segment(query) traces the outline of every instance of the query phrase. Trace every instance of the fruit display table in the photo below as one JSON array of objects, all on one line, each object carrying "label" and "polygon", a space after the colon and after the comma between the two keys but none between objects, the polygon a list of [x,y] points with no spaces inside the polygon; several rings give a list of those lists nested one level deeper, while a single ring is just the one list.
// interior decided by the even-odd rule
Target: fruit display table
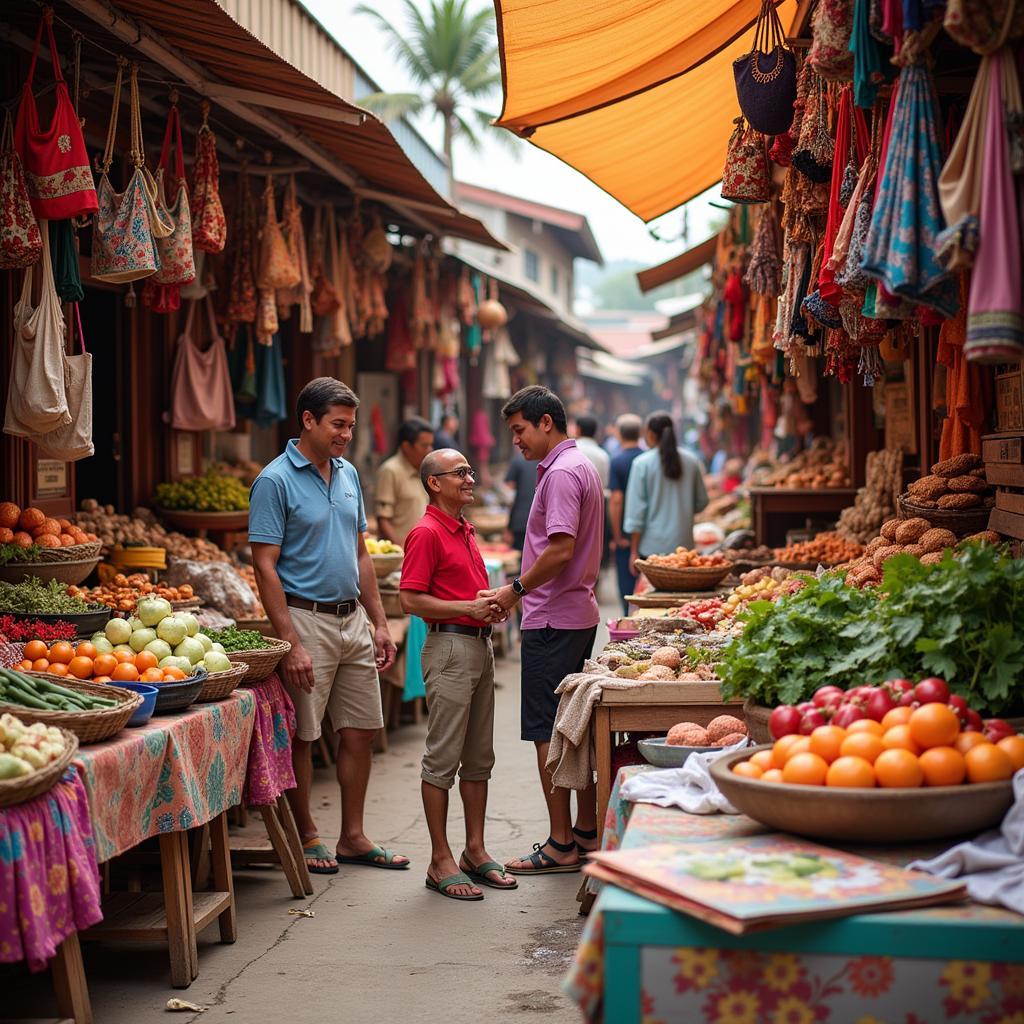
[{"label": "fruit display table", "polygon": [[[873,1022],[880,1024],[950,1020],[982,1023],[1013,1020],[1020,1011],[1024,989],[1024,944],[1019,940],[1024,919],[1008,911],[971,903],[909,911],[857,915],[736,936],[612,886],[604,886],[585,928],[565,987],[588,1021],[607,1020],[622,1024],[681,1020]],[[604,848],[630,848],[659,843],[740,837],[766,830],[744,815],[689,815],[677,809],[640,804],[608,809]],[[942,848],[867,848],[856,851],[866,856],[902,864]],[[616,784],[641,769],[625,768]]]},{"label": "fruit display table", "polygon": [[853,488],[834,488],[820,489],[761,487],[750,487],[749,492],[752,508],[752,520],[756,543],[775,547],[784,545],[786,530],[803,526],[809,518],[836,520],[839,512],[853,504],[857,491]]}]

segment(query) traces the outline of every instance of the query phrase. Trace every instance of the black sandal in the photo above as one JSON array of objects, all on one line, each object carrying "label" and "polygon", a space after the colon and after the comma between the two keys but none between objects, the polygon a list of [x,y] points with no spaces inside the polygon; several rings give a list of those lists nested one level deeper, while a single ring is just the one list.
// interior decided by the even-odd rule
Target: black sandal
[{"label": "black sandal", "polygon": [[[588,840],[596,840],[598,836],[598,832],[597,828],[586,831],[573,827],[572,832],[577,839]],[[593,849],[586,849],[576,840],[575,845],[581,857],[586,857],[591,853],[596,852],[596,847]]]},{"label": "black sandal", "polygon": [[534,853],[528,857],[519,859],[534,865],[530,868],[515,868],[506,863],[505,868],[509,873],[520,875],[529,875],[555,873],[572,873],[581,871],[581,865],[579,861],[572,864],[562,864],[556,861],[549,855],[543,852],[543,846],[550,845],[559,852],[568,853],[578,849],[575,841],[565,844],[557,843],[550,835],[544,844],[533,844]]}]

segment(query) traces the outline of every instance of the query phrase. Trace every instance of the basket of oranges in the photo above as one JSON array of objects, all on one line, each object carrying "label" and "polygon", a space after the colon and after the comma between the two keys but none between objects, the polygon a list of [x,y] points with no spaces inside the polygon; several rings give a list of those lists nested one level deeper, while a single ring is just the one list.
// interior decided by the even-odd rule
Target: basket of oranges
[{"label": "basket of oranges", "polygon": [[22,662],[15,667],[28,673],[40,673],[100,684],[115,682],[141,682],[156,685],[184,680],[188,676],[182,669],[175,667],[160,668],[156,655],[149,651],[132,652],[116,650],[108,653],[99,651],[94,643],[87,641],[75,645],[61,640],[49,646],[38,639],[25,643]]},{"label": "basket of oranges", "polygon": [[935,702],[916,706],[897,706],[880,719],[861,718],[844,727],[832,723],[816,727],[807,735],[792,733],[767,744],[723,757],[711,765],[711,774],[723,794],[742,812],[771,828],[816,838],[854,842],[916,842],[974,833],[998,824],[1013,802],[1012,775],[1024,765],[1024,736],[1014,733],[998,736],[963,728],[955,707]]}]

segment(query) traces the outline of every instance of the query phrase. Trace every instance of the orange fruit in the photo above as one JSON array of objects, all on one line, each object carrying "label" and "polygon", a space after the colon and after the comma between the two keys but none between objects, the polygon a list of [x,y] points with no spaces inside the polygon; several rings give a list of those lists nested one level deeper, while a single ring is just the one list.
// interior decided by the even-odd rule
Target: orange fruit
[{"label": "orange fruit", "polygon": [[176,667],[168,667],[164,672],[165,677],[175,681],[180,681],[186,678],[184,671]]},{"label": "orange fruit", "polygon": [[886,749],[881,736],[864,730],[854,732],[850,730],[840,746],[840,756],[861,758],[872,765],[885,748]]},{"label": "orange fruit", "polygon": [[32,670],[38,672],[44,672],[48,670],[50,666],[49,660],[45,657],[41,657],[32,662],[31,667]]},{"label": "orange fruit", "polygon": [[732,769],[732,773],[745,778],[760,779],[763,773],[762,769],[748,760],[735,764]]},{"label": "orange fruit", "polygon": [[68,665],[68,674],[79,679],[88,679],[92,677],[94,672],[94,662],[90,657],[80,656],[75,656]]},{"label": "orange fruit", "polygon": [[964,755],[953,747],[947,746],[936,746],[928,749],[921,754],[918,760],[924,775],[924,785],[929,786],[953,786],[962,783],[966,775],[966,766]]},{"label": "orange fruit", "polygon": [[71,662],[75,655],[74,649],[70,643],[63,641],[55,643],[50,649],[48,655],[50,662],[57,662],[67,664]]},{"label": "orange fruit", "polygon": [[784,782],[792,784],[824,786],[829,766],[826,761],[819,755],[809,751],[797,752],[788,758],[782,772]]},{"label": "orange fruit", "polygon": [[863,732],[873,734],[880,737],[885,731],[882,724],[872,719],[865,718],[852,722],[846,729],[847,734]]},{"label": "orange fruit", "polygon": [[780,783],[784,781],[782,769],[774,768],[770,768],[762,774],[761,778],[762,782]]},{"label": "orange fruit", "polygon": [[774,765],[772,751],[773,750],[767,749],[755,753],[749,758],[750,762],[756,765],[764,771],[771,769]]},{"label": "orange fruit", "polygon": [[88,641],[86,641],[79,644],[75,649],[76,656],[87,657],[94,660],[97,655],[97,649],[94,644]]},{"label": "orange fruit", "polygon": [[112,679],[116,681],[138,681],[139,677],[139,673],[135,665],[128,661],[124,661],[117,665],[111,675]]},{"label": "orange fruit", "polygon": [[60,662],[51,663],[47,671],[52,674],[63,676],[68,675],[68,665]]},{"label": "orange fruit", "polygon": [[787,749],[785,757],[786,763],[791,758],[797,754],[810,752],[810,736],[800,736],[796,742]]},{"label": "orange fruit", "polygon": [[131,662],[134,666],[134,652],[120,651],[114,651],[113,656],[118,664],[122,663]]},{"label": "orange fruit", "polygon": [[94,660],[94,672],[100,675],[110,675],[118,663],[116,657],[111,654],[99,654]]},{"label": "orange fruit", "polygon": [[858,756],[840,756],[830,764],[826,777],[826,786],[850,788],[874,788],[876,783],[874,770],[870,762]]},{"label": "orange fruit", "polygon": [[112,682],[112,677],[108,675],[104,675],[100,676],[94,676],[92,682],[97,683],[108,683]]},{"label": "orange fruit", "polygon": [[943,747],[953,744],[960,731],[959,719],[955,711],[944,703],[930,703],[914,709],[908,723],[912,739],[922,748]]},{"label": "orange fruit", "polygon": [[48,654],[48,649],[45,643],[40,640],[33,640],[25,644],[23,655],[26,660],[33,661],[43,658],[47,658]]},{"label": "orange fruit", "polygon": [[144,670],[140,676],[140,681],[146,683],[163,682],[163,671],[157,667],[151,667]]},{"label": "orange fruit", "polygon": [[775,767],[780,769],[784,766],[787,752],[791,746],[802,738],[799,734],[790,734],[779,739],[775,742],[772,748],[773,763]]},{"label": "orange fruit", "polygon": [[831,763],[839,757],[840,746],[847,733],[843,728],[831,725],[824,725],[814,729],[810,735],[810,751],[822,757],[826,762]]},{"label": "orange fruit", "polygon": [[917,757],[911,751],[901,748],[891,748],[882,752],[875,761],[873,767],[878,784],[885,788],[907,788],[922,786],[924,774]]},{"label": "orange fruit", "polygon": [[136,654],[134,658],[134,663],[136,667],[141,672],[158,666],[158,660],[156,655],[149,651],[144,650]]},{"label": "orange fruit", "polygon": [[22,671],[28,671],[32,670],[33,665],[32,661],[24,660],[17,665],[18,669]]},{"label": "orange fruit", "polygon": [[988,741],[984,733],[974,730],[966,730],[959,734],[953,744],[954,748],[962,754],[966,754],[968,750],[977,745]]},{"label": "orange fruit", "polygon": [[909,725],[897,725],[886,730],[882,737],[883,745],[888,749],[904,749],[916,755],[920,752],[920,747],[911,734]]},{"label": "orange fruit", "polygon": [[1024,737],[1019,734],[1005,737],[997,742],[996,746],[1007,754],[1010,758],[1014,771],[1024,768]]},{"label": "orange fruit", "polygon": [[984,743],[974,746],[964,755],[968,780],[972,783],[977,783],[999,781],[1011,778],[1014,772],[1014,765],[1009,753],[995,744]]},{"label": "orange fruit", "polygon": [[891,709],[884,716],[881,722],[882,727],[884,731],[894,726],[908,723],[913,711],[910,707],[899,706]]}]

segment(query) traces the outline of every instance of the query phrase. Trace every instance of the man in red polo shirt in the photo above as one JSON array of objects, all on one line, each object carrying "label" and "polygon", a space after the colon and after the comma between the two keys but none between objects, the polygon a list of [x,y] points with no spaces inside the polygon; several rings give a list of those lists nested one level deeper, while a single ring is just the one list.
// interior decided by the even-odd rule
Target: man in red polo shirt
[{"label": "man in red polo shirt", "polygon": [[[484,835],[488,781],[493,766],[494,664],[490,623],[504,619],[506,612],[478,593],[488,590],[488,575],[474,536],[474,529],[461,514],[474,498],[474,473],[463,455],[452,448],[428,453],[419,470],[430,503],[423,518],[407,535],[400,588],[403,609],[426,620],[430,628],[421,656],[428,709],[426,749],[422,764],[422,798],[432,845],[432,855],[426,878],[427,887],[451,899],[480,900],[484,895],[476,883],[499,889],[516,889],[516,882],[485,852]],[[457,865],[449,845],[446,832],[449,794],[457,772],[460,778],[460,793],[465,810],[466,845]]]}]

